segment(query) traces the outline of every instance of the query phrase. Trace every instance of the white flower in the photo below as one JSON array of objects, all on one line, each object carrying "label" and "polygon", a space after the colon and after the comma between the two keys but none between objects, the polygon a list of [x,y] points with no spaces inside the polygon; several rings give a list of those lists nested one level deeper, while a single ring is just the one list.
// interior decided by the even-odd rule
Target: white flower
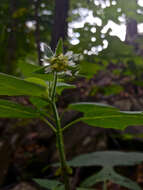
[{"label": "white flower", "polygon": [[[43,44],[44,53],[45,53],[47,53],[46,55],[44,54],[43,57],[42,61],[44,66],[45,66],[45,73],[56,72],[57,72],[58,75],[67,75],[71,76],[77,74],[78,70],[76,63],[75,64],[74,60],[79,60],[79,54],[73,54],[73,52],[71,51],[66,52],[68,53],[63,54],[63,53],[56,55],[56,53],[54,54],[50,48],[45,44]],[[50,55],[50,57],[47,56]]]}]

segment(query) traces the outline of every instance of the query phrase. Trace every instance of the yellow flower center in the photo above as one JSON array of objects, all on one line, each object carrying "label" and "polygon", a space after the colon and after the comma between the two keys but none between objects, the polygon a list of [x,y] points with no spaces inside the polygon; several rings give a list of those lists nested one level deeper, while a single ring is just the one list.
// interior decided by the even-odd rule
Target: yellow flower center
[{"label": "yellow flower center", "polygon": [[49,61],[51,65],[52,70],[57,71],[55,72],[67,71],[68,69],[68,57],[63,55],[64,54],[60,54],[59,56],[52,57]]}]

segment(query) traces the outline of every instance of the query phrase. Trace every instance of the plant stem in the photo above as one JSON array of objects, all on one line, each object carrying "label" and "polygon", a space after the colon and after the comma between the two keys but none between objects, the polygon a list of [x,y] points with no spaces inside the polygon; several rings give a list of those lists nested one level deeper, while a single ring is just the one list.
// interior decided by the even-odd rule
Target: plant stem
[{"label": "plant stem", "polygon": [[54,80],[52,88],[51,99],[51,104],[53,111],[55,119],[56,125],[56,136],[57,146],[59,153],[60,162],[61,166],[61,175],[62,175],[65,187],[65,190],[70,190],[70,186],[68,174],[67,169],[66,159],[64,146],[63,135],[63,131],[62,131],[60,119],[58,111],[56,105],[55,100],[56,88],[57,82],[58,76],[57,78],[57,73],[54,73]]},{"label": "plant stem", "polygon": [[62,131],[65,131],[66,129],[79,122],[82,121],[82,118],[79,118],[69,123],[63,128],[62,127]]},{"label": "plant stem", "polygon": [[106,180],[104,180],[103,185],[103,190],[107,190],[106,184]]},{"label": "plant stem", "polygon": [[61,166],[62,175],[64,182],[65,186],[65,190],[70,190],[70,186],[69,179],[67,172],[67,168],[66,159],[64,148],[63,136],[63,132],[61,126],[59,115],[56,107],[56,105],[53,101],[52,106],[56,121],[56,128],[57,130],[56,134],[57,146],[59,153],[60,160]]},{"label": "plant stem", "polygon": [[55,71],[54,76],[54,78],[52,90],[51,97],[51,101],[54,102],[55,95],[56,91],[57,77],[57,73]]},{"label": "plant stem", "polygon": [[43,117],[41,119],[54,131],[56,134],[57,131],[53,125],[46,119]]}]

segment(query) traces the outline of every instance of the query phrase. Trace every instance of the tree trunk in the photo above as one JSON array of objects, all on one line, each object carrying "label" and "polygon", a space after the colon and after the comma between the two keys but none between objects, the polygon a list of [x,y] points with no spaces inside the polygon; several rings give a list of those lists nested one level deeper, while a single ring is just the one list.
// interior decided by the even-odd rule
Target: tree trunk
[{"label": "tree trunk", "polygon": [[35,36],[36,43],[38,56],[38,61],[39,65],[42,65],[42,61],[41,60],[42,56],[40,46],[40,21],[38,13],[39,13],[40,4],[40,0],[36,0],[35,3],[35,19],[36,23]]},{"label": "tree trunk", "polygon": [[137,29],[137,21],[132,19],[129,19],[127,23],[126,35],[125,42],[128,44],[133,46],[135,51],[137,55],[141,55],[141,56],[143,55],[142,50],[142,48],[141,48],[139,43],[136,41],[139,36]]},{"label": "tree trunk", "polygon": [[61,38],[64,40],[65,40],[67,36],[68,24],[67,17],[68,19],[69,4],[69,0],[55,0],[55,12],[53,28],[52,35],[51,46],[52,50],[55,50],[57,43],[60,37]]},{"label": "tree trunk", "polygon": [[13,18],[13,15],[17,8],[17,5],[16,0],[11,0],[9,6],[9,12],[11,16],[11,18],[9,26],[10,30],[9,35],[7,41],[7,55],[5,57],[4,63],[6,64],[5,68],[5,72],[8,73],[13,74],[15,72],[16,62],[15,64],[16,53],[16,49],[17,45],[16,40],[16,30],[17,26],[16,19]]},{"label": "tree trunk", "polygon": [[137,32],[137,21],[132,19],[129,19],[127,22],[126,37],[125,41],[130,44],[132,44],[132,41],[133,43],[136,38],[138,33]]}]

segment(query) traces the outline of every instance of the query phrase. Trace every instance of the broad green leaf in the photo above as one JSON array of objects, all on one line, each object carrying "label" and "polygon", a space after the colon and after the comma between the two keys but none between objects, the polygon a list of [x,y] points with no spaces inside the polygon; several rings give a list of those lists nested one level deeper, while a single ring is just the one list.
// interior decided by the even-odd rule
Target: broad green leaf
[{"label": "broad green leaf", "polygon": [[110,174],[109,172],[109,175],[108,180],[112,181],[112,182],[120,185],[121,186],[128,188],[130,190],[142,190],[139,185],[135,182],[126,177],[120,175],[113,170]]},{"label": "broad green leaf", "polygon": [[31,72],[31,77],[41,78],[42,79],[46,81],[52,81],[53,79],[53,74],[51,73],[47,73],[47,70],[49,66],[45,66],[41,67],[42,68],[35,70],[32,74]]},{"label": "broad green leaf", "polygon": [[61,82],[57,82],[57,85],[56,90],[57,94],[61,95],[61,94],[64,89],[68,89],[75,88],[75,85],[72,85],[67,83]]},{"label": "broad green leaf", "polygon": [[35,84],[37,84],[45,87],[46,89],[48,86],[45,81],[39,78],[33,77],[29,77],[25,79],[26,81],[31,82]]},{"label": "broad green leaf", "polygon": [[51,189],[51,190],[58,189],[57,187],[60,185],[62,185],[62,183],[56,180],[42,179],[34,178],[36,179],[33,179],[36,183],[40,185],[41,187]]},{"label": "broad green leaf", "polygon": [[[64,89],[68,89],[75,88],[75,85],[72,85],[67,83],[61,82],[57,82],[56,90],[57,94],[61,95],[61,94]],[[26,81],[41,85],[42,86],[43,86],[48,89],[49,81],[48,82],[42,79],[34,77],[30,77],[25,79]],[[51,81],[50,81],[51,83],[53,82]],[[47,92],[48,94],[48,91]]]},{"label": "broad green leaf", "polygon": [[70,104],[69,107],[70,109],[82,112],[84,113],[84,115],[80,120],[88,124],[89,125],[98,127],[109,128],[124,130],[127,126],[132,125],[143,125],[143,116],[142,112],[122,112],[118,109],[111,106],[103,105],[105,104],[93,103],[78,103],[74,104]]},{"label": "broad green leaf", "polygon": [[96,174],[94,174],[84,180],[80,185],[83,187],[90,187],[96,184],[97,183],[102,182],[109,179],[110,173],[112,169],[113,168],[108,167],[107,169],[106,167],[104,168]]},{"label": "broad green leaf", "polygon": [[61,39],[59,39],[56,49],[56,56],[57,56],[63,53],[63,40]]},{"label": "broad green leaf", "polygon": [[47,89],[43,86],[35,84],[31,82],[28,82],[22,79],[9,75],[1,73],[0,74],[0,95],[17,96],[23,95],[34,96],[43,96],[45,94],[46,90]]},{"label": "broad green leaf", "polygon": [[41,78],[41,79],[49,81],[49,80],[53,80],[53,78],[52,74],[48,73],[50,74],[47,74],[45,73],[47,66],[42,66],[44,67],[36,65],[24,62],[19,62],[19,63],[18,65],[20,70],[24,77],[32,77]]},{"label": "broad green leaf", "polygon": [[30,77],[32,73],[41,68],[41,66],[36,65],[24,62],[25,61],[19,61],[18,66],[18,67],[23,75],[26,77]]},{"label": "broad green leaf", "polygon": [[82,121],[88,124],[89,125],[96,127],[111,128],[115,129],[124,130],[127,126],[136,125],[143,125],[143,115],[141,116],[137,115],[133,115],[129,114],[128,115],[122,114],[117,115],[112,114],[112,115],[103,116],[89,117],[85,117],[81,118],[81,122]]},{"label": "broad green leaf", "polygon": [[74,158],[70,161],[68,163],[69,166],[77,167],[92,166],[101,166],[105,167],[112,166],[110,167],[117,166],[130,166],[141,163],[143,160],[143,153],[134,152],[130,152],[112,151],[97,151],[99,152],[95,152],[81,155]]},{"label": "broad green leaf", "polygon": [[33,109],[30,107],[25,106],[17,103],[6,100],[4,100],[0,99],[0,117],[3,118],[36,118],[40,117],[40,115],[38,111]]},{"label": "broad green leaf", "polygon": [[93,175],[89,177],[85,180],[82,182],[81,186],[85,187],[89,187],[94,185],[99,182],[110,181],[112,181],[114,183],[121,185],[121,186],[129,188],[131,190],[141,190],[141,189],[137,183],[133,181],[126,177],[120,175],[114,171],[112,167],[106,167],[104,168],[99,172],[98,173]]},{"label": "broad green leaf", "polygon": [[39,97],[30,97],[29,99],[30,101],[41,114],[42,115],[47,117],[48,116],[50,115],[48,113],[52,112],[51,111],[50,107],[49,106],[49,102],[44,100],[45,99],[43,99]]},{"label": "broad green leaf", "polygon": [[44,53],[47,57],[52,57],[54,54],[50,47],[44,43],[41,45],[43,45]]},{"label": "broad green leaf", "polygon": [[32,104],[39,109],[42,108],[46,108],[44,107],[48,106],[49,103],[41,98],[39,97],[30,97],[30,99],[29,99]]},{"label": "broad green leaf", "polygon": [[143,160],[143,153],[133,152],[110,151],[98,151],[100,152],[95,152],[81,155],[74,158],[70,161],[68,163],[69,166],[77,167],[94,166],[102,166],[103,168],[101,171],[96,174],[93,175],[84,180],[81,184],[82,187],[90,187],[96,184],[97,183],[107,181],[109,180],[115,183],[128,188],[132,190],[141,190],[141,189],[138,185],[138,184],[131,180],[126,177],[119,175],[113,168],[116,166],[130,166],[138,164],[142,162]]},{"label": "broad green leaf", "polygon": [[44,73],[46,74],[33,73],[31,73],[30,77],[34,77],[42,79],[46,81],[52,81],[53,79],[53,78],[52,74],[48,73],[50,74],[46,73],[48,74]]},{"label": "broad green leaf", "polygon": [[89,113],[93,113],[98,112],[96,113],[100,112],[107,111],[105,112],[110,111],[118,111],[118,109],[112,106],[101,103],[87,102],[80,102],[82,103],[77,103],[71,104],[70,103],[69,108],[80,112]]},{"label": "broad green leaf", "polygon": [[39,74],[45,74],[46,70],[46,68],[49,66],[44,66],[34,71],[34,73]]}]

